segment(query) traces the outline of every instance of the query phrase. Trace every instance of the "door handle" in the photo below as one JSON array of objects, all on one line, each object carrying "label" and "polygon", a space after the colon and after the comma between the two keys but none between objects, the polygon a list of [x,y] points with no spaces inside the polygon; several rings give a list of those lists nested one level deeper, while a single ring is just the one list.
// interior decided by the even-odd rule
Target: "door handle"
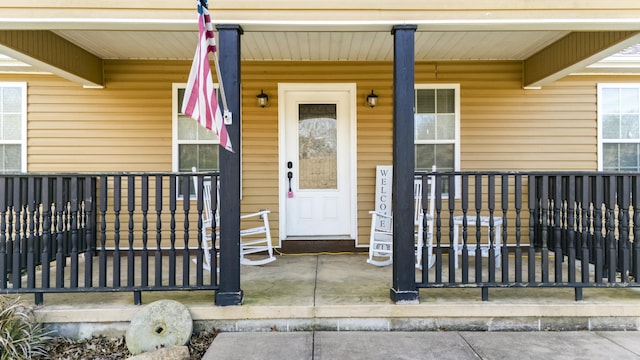
[{"label": "door handle", "polygon": [[[293,175],[292,171],[288,171],[287,175],[289,188],[288,189],[288,195],[287,193],[288,198],[293,198],[293,194],[291,186],[291,181],[293,177]],[[290,161],[289,164],[291,163]]]}]

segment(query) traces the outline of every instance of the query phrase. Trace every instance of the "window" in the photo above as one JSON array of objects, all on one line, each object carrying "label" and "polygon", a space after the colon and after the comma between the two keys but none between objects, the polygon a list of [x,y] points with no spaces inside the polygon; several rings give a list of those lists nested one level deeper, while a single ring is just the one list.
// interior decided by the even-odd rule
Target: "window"
[{"label": "window", "polygon": [[436,165],[437,171],[459,171],[459,156],[460,152],[459,139],[459,85],[455,84],[443,85],[416,85],[414,110],[415,150],[415,167],[417,171],[431,171],[433,165]]},{"label": "window", "polygon": [[186,84],[174,84],[173,89],[173,101],[172,148],[173,162],[172,167],[173,171],[186,172],[191,171],[193,166],[198,171],[213,171],[219,169],[218,155],[219,147],[219,140],[215,133],[206,129],[189,116],[184,115],[181,111]]},{"label": "window", "polygon": [[0,172],[26,172],[26,83],[0,83]]},{"label": "window", "polygon": [[598,170],[611,171],[640,171],[640,84],[628,84],[598,84]]}]

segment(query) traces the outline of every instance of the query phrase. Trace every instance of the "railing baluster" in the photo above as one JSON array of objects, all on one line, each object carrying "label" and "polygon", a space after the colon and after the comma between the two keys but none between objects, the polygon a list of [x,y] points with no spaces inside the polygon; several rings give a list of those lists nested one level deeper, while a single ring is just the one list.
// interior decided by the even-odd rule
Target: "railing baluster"
[{"label": "railing baluster", "polygon": [[562,241],[562,234],[563,230],[562,221],[563,198],[562,189],[562,176],[557,175],[552,177],[552,181],[554,182],[553,207],[553,236],[554,242],[553,246],[554,256],[554,276],[555,282],[563,282],[562,271],[563,256]]},{"label": "railing baluster", "polygon": [[590,195],[590,186],[591,178],[585,175],[581,177],[581,197],[580,201],[582,226],[581,227],[581,283],[590,283],[590,277],[589,270],[590,256],[589,241],[591,225],[590,221],[591,217],[589,216],[591,204]]},{"label": "railing baluster", "polygon": [[29,224],[29,200],[28,177],[22,177],[21,180],[21,196],[22,218],[21,227],[22,225],[20,244],[20,267],[21,271],[27,271],[27,259],[29,244],[29,236],[28,232]]},{"label": "railing baluster", "polygon": [[121,175],[115,175],[113,179],[114,203],[114,241],[113,264],[113,287],[116,288],[120,287],[121,281],[121,267],[120,238],[120,214],[122,207],[122,180]]},{"label": "railing baluster", "polygon": [[616,230],[615,208],[616,204],[616,186],[617,184],[615,176],[608,175],[606,178],[606,192],[605,194],[606,198],[605,202],[606,206],[606,231],[605,233],[606,259],[605,263],[608,270],[607,278],[610,283],[616,282],[617,256],[617,251],[615,234]]},{"label": "railing baluster", "polygon": [[576,248],[575,244],[576,238],[575,212],[576,210],[575,206],[576,200],[575,201],[576,189],[576,180],[575,176],[571,175],[567,177],[567,238],[568,260],[567,264],[568,270],[568,280],[571,284],[576,282]]},{"label": "railing baluster", "polygon": [[630,185],[630,178],[628,175],[618,176],[618,184],[617,195],[619,214],[618,218],[619,228],[618,252],[619,266],[619,272],[621,276],[621,281],[625,283],[629,282],[630,251],[629,244],[630,240],[629,238],[630,220],[629,216],[630,196],[631,192]]},{"label": "railing baluster", "polygon": [[454,221],[455,199],[455,176],[451,175],[447,177],[448,181],[448,198],[449,220],[449,257],[449,282],[455,282],[456,269],[455,266],[458,254],[454,251],[454,238],[453,234],[454,228]]},{"label": "railing baluster", "polygon": [[184,231],[184,237],[183,235],[184,242],[183,253],[182,257],[183,263],[183,273],[182,286],[188,286],[190,282],[189,279],[189,275],[190,257],[188,245],[190,236],[189,235],[189,226],[190,196],[191,182],[190,176],[184,175],[182,177],[183,193]]},{"label": "railing baluster", "polygon": [[127,175],[127,199],[128,221],[128,240],[127,263],[127,286],[131,287],[135,286],[135,269],[134,234],[135,225],[134,221],[135,201],[135,191],[136,179],[135,175]]},{"label": "railing baluster", "polygon": [[100,240],[99,263],[99,287],[104,288],[107,286],[107,262],[106,239],[106,231],[107,227],[106,218],[106,214],[108,207],[108,177],[104,175],[99,177],[100,197],[99,195],[100,217]]},{"label": "railing baluster", "polygon": [[468,210],[469,184],[469,175],[465,174],[462,175],[461,204],[462,211],[463,215],[462,220],[462,238],[463,242],[462,251],[462,257],[461,261],[462,265],[462,283],[465,284],[469,283],[469,267],[468,244],[468,224],[467,220]]},{"label": "railing baluster", "polygon": [[549,281],[549,256],[548,252],[549,234],[549,214],[550,200],[549,196],[550,192],[549,188],[551,183],[548,175],[542,175],[541,198],[541,215],[542,221],[541,240],[541,282],[545,283]]},{"label": "railing baluster", "polygon": [[149,179],[148,175],[141,175],[141,192],[142,230],[142,238],[143,246],[141,258],[141,286],[146,287],[149,283],[149,262],[148,239],[148,220],[149,198]]},{"label": "railing baluster", "polygon": [[594,210],[593,216],[594,228],[594,236],[595,268],[595,283],[603,283],[603,270],[604,266],[603,259],[603,240],[602,231],[603,217],[602,213],[603,199],[603,193],[604,189],[603,184],[603,177],[600,175],[596,175],[594,184],[592,182],[592,191],[594,202],[593,206]]},{"label": "railing baluster", "polygon": [[212,183],[210,196],[212,200],[211,206],[212,222],[211,237],[212,241],[210,249],[211,269],[210,273],[211,279],[211,283],[218,287],[218,272],[213,269],[217,269],[218,255],[217,257],[218,250],[216,246],[217,236],[218,231],[217,226],[218,225],[216,221],[217,217],[218,201],[219,201],[218,194],[217,185],[215,187],[213,184],[219,184],[219,175],[212,176],[211,177]]},{"label": "railing baluster", "polygon": [[480,284],[483,280],[482,262],[481,239],[481,215],[480,215],[482,207],[482,175],[475,175],[475,205],[476,219],[475,226],[476,230],[475,235],[476,242],[475,251],[475,282]]},{"label": "railing baluster", "polygon": [[523,192],[522,179],[522,175],[516,173],[514,181],[514,193],[515,220],[515,237],[516,241],[515,256],[515,283],[523,283],[522,272],[523,271],[522,264],[522,258],[521,235],[521,226],[522,192]]},{"label": "railing baluster", "polygon": [[93,265],[95,241],[94,236],[94,231],[95,217],[93,212],[94,208],[94,198],[95,194],[94,183],[94,178],[91,176],[84,176],[84,211],[86,220],[84,224],[85,230],[85,247],[84,251],[85,267],[85,287],[90,289],[93,285]]},{"label": "railing baluster", "polygon": [[56,199],[55,203],[57,231],[56,236],[56,245],[57,249],[56,256],[56,288],[64,288],[64,271],[66,260],[64,252],[64,210],[66,207],[66,202],[64,196],[64,179],[62,176],[58,176],[55,183],[56,189],[55,195]]},{"label": "railing baluster", "polygon": [[496,263],[495,259],[496,251],[495,247],[496,241],[496,235],[494,218],[495,208],[495,198],[496,194],[495,189],[496,188],[495,175],[491,174],[488,177],[488,199],[489,221],[489,229],[488,240],[489,244],[488,253],[488,267],[489,283],[495,283],[496,273]]},{"label": "railing baluster", "polygon": [[177,192],[176,175],[172,174],[169,178],[169,186],[170,192],[169,196],[170,218],[170,242],[169,265],[169,286],[176,286],[176,258],[177,256],[175,244],[176,242],[176,217],[175,217],[177,206]]},{"label": "railing baluster", "polygon": [[428,227],[429,221],[433,221],[428,218],[428,208],[430,191],[429,193],[428,188],[430,186],[435,186],[435,184],[429,185],[429,176],[423,175],[421,177],[421,188],[422,192],[421,196],[422,202],[421,200],[422,224],[422,234],[423,243],[421,249],[417,249],[417,251],[421,251],[421,264],[423,271],[421,272],[422,278],[422,283],[427,283],[429,278],[429,261],[430,263],[429,248],[430,244],[428,244],[430,240],[433,241],[433,239],[430,239],[431,234]]},{"label": "railing baluster", "polygon": [[202,242],[206,240],[202,237],[203,223],[202,219],[204,204],[203,189],[204,191],[203,176],[198,175],[197,178],[197,185],[195,189],[197,204],[196,211],[197,209],[197,242],[196,265],[196,286],[203,286],[203,249]]},{"label": "railing baluster", "polygon": [[501,206],[502,210],[501,243],[501,248],[497,250],[501,252],[501,257],[502,282],[509,282],[509,256],[507,244],[508,242],[508,231],[507,233],[508,223],[507,214],[509,206],[509,175],[501,175]]},{"label": "railing baluster", "polygon": [[529,222],[529,237],[528,260],[527,258],[528,266],[528,283],[535,283],[535,256],[536,232],[537,220],[539,215],[538,210],[539,212],[537,193],[538,189],[537,186],[538,176],[528,175],[528,186],[529,190],[528,192]]},{"label": "railing baluster", "polygon": [[23,201],[21,187],[21,177],[15,177],[14,180],[13,196],[14,200],[14,205],[13,209],[15,213],[15,235],[13,241],[12,280],[13,288],[21,288],[21,266],[22,268],[21,259],[21,225],[20,221],[22,213],[23,213],[22,206]]},{"label": "railing baluster", "polygon": [[70,276],[71,274],[70,283],[70,288],[78,288],[78,277],[79,273],[78,260],[78,212],[79,208],[78,189],[78,179],[76,176],[72,176],[70,180],[70,204],[71,226],[71,246],[70,259],[71,263]]},{"label": "railing baluster", "polygon": [[163,263],[162,250],[161,246],[162,242],[162,221],[163,199],[163,175],[155,175],[155,199],[156,221],[156,239],[155,262],[155,286],[158,287],[162,286],[163,274],[162,275]]},{"label": "railing baluster", "polygon": [[31,289],[35,289],[35,269],[36,265],[35,252],[36,239],[35,230],[35,211],[36,207],[35,194],[36,191],[35,186],[35,178],[31,176],[27,178],[27,202],[29,217],[28,226],[29,228],[29,232],[27,240],[27,261],[26,265],[27,275],[27,287]]}]

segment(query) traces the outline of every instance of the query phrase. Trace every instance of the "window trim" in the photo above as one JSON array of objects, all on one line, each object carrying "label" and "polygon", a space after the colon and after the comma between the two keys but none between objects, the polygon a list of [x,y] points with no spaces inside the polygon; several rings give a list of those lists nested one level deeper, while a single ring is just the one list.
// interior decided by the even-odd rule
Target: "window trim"
[{"label": "window trim", "polygon": [[[460,171],[460,104],[460,83],[444,83],[440,84],[414,84],[414,92],[417,93],[417,90],[432,89],[454,89],[454,97],[455,103],[454,107],[455,127],[454,131],[455,131],[453,143],[454,145],[454,171]],[[417,142],[414,136],[414,148],[416,144],[450,144],[451,140],[418,140],[421,142]],[[414,114],[416,114],[415,103],[414,105]]]},{"label": "window trim", "polygon": [[[607,142],[603,137],[603,101],[603,89],[614,88],[620,89],[621,88],[631,88],[640,90],[640,83],[636,82],[631,82],[627,83],[597,83],[597,96],[596,100],[597,108],[597,171],[603,171],[604,167],[604,160],[603,145],[606,143],[626,143],[623,141]],[[640,144],[640,139],[632,141],[628,141],[627,143]]]},{"label": "window trim", "polygon": [[[187,83],[173,83],[172,86],[172,171],[177,173],[179,159],[178,146],[181,144],[201,144],[201,141],[187,141],[179,142],[178,135],[178,121],[180,110],[178,107],[179,100],[178,97],[178,89],[184,89],[187,87]],[[219,145],[219,139],[211,143]],[[214,84],[214,89],[218,90],[217,89],[217,84]]]},{"label": "window trim", "polygon": [[[441,83],[436,84],[414,84],[414,97],[418,90],[427,89],[454,89],[454,102],[455,100],[454,109],[455,126],[454,143],[454,172],[460,172],[460,154],[461,150],[460,139],[460,121],[461,117],[460,108],[460,83]],[[414,137],[414,153],[415,151],[415,144],[450,144],[451,142],[447,140],[433,140],[427,141],[423,140],[419,143],[416,143],[415,136]],[[457,199],[461,197],[461,181],[460,176],[455,176],[455,198]],[[415,103],[417,103],[417,99],[414,99],[414,114],[416,114]],[[443,198],[448,198],[448,193],[443,193]],[[436,167],[436,173],[438,170]]]},{"label": "window trim", "polygon": [[0,82],[0,87],[2,88],[15,87],[20,88],[21,94],[21,120],[20,118],[21,126],[21,135],[20,140],[0,140],[0,144],[19,144],[21,147],[21,157],[20,172],[27,172],[28,167],[27,164],[27,82]]}]

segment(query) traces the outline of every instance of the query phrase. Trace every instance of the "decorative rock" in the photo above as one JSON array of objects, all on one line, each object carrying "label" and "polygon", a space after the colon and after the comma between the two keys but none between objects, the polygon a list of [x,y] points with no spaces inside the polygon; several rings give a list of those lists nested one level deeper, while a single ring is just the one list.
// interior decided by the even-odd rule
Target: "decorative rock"
[{"label": "decorative rock", "polygon": [[173,346],[166,348],[161,348],[155,351],[148,352],[144,353],[128,358],[127,360],[188,360],[190,357],[189,351],[187,346]]},{"label": "decorative rock", "polygon": [[125,335],[126,344],[129,351],[134,355],[142,353],[176,345],[185,345],[189,340],[191,336],[193,328],[193,322],[190,314],[187,308],[182,304],[176,301],[170,300],[159,300],[145,306],[133,317]]}]

